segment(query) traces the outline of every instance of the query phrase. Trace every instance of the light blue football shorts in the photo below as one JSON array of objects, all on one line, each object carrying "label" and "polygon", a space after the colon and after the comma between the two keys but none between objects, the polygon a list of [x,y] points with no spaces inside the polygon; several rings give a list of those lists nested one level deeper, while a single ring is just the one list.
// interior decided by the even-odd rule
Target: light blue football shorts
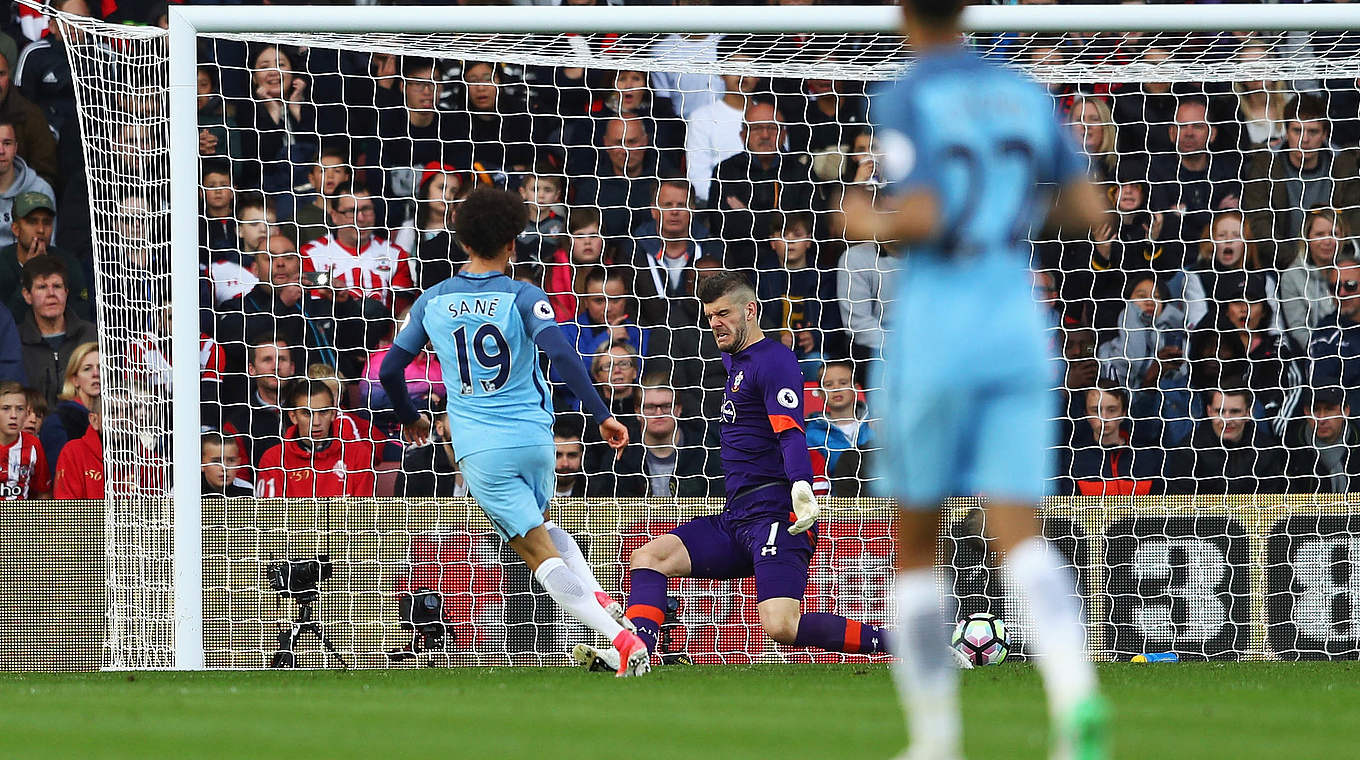
[{"label": "light blue football shorts", "polygon": [[555,490],[555,447],[551,444],[488,450],[471,454],[460,459],[459,466],[470,492],[499,535],[506,540],[524,535],[544,522],[543,514]]},{"label": "light blue football shorts", "polygon": [[1060,399],[1053,389],[1059,375],[1049,347],[1044,317],[1032,299],[1027,273],[1022,270],[998,287],[984,275],[962,282],[947,277],[921,278],[930,282],[905,282],[893,307],[897,309],[871,394],[870,411],[879,421],[883,449],[876,457],[874,490],[878,495],[898,499],[905,508],[934,509],[946,498],[984,494],[994,501],[1037,503],[1046,495],[1054,468],[1055,417]]}]

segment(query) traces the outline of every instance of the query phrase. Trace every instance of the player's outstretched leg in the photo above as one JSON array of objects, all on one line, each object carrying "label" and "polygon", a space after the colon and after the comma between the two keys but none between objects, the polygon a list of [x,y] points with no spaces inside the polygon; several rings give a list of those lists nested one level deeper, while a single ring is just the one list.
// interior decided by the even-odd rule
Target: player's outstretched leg
[{"label": "player's outstretched leg", "polygon": [[[630,587],[626,615],[635,626],[634,631],[648,653],[655,650],[665,616],[668,578],[688,575],[691,570],[690,555],[685,542],[673,532],[653,539],[632,553],[630,560]],[[597,671],[612,669],[622,659],[620,654],[612,649],[595,647],[589,644],[577,644],[571,654],[577,663]],[[712,521],[708,518],[700,518],[680,528],[693,534]]]},{"label": "player's outstretched leg", "polygon": [[551,520],[546,520],[544,525],[559,555],[566,564],[581,580],[606,612],[620,625],[630,630],[634,630],[635,626],[624,613],[623,606],[603,589],[596,579],[590,566],[573,537]]},{"label": "player's outstretched leg", "polygon": [[994,504],[987,512],[988,525],[1005,557],[1005,566],[1017,595],[1027,602],[1033,621],[1033,649],[1038,656],[1037,665],[1044,682],[1054,727],[1052,757],[1056,760],[1099,760],[1106,757],[1106,707],[1098,693],[1094,667],[1088,658],[1086,637],[1079,602],[1073,594],[1074,578],[1059,560],[1059,554],[1039,533],[1038,519],[1032,506],[1018,504]]},{"label": "player's outstretched leg", "polygon": [[904,757],[913,760],[953,760],[960,757],[961,724],[956,669],[950,659],[946,624],[940,609],[940,600],[934,566],[939,527],[938,511],[932,510],[904,509],[900,512],[897,557],[898,571],[895,590],[897,609],[894,651],[898,658],[893,667],[893,678],[907,716],[910,750]]},{"label": "player's outstretched leg", "polygon": [[609,615],[588,588],[586,582],[574,573],[557,553],[553,542],[546,529],[541,525],[528,531],[525,535],[511,538],[508,543],[530,566],[536,579],[564,611],[608,639],[620,654],[620,662],[617,672],[618,676],[640,675],[647,672],[650,666],[647,647],[637,636],[624,628]]}]

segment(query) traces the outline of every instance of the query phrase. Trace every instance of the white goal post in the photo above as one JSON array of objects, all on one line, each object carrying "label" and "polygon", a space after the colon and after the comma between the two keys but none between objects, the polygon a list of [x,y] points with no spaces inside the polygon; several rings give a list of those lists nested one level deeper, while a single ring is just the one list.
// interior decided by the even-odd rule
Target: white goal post
[{"label": "white goal post", "polygon": [[[168,34],[141,28],[133,31],[54,13],[64,27],[110,38],[125,34],[166,46],[168,123],[165,151],[169,190],[168,297],[174,319],[171,328],[171,447],[168,468],[172,560],[168,581],[172,615],[149,626],[173,629],[168,655],[145,659],[114,654],[106,662],[112,667],[171,667],[188,671],[208,667],[205,646],[204,512],[200,486],[200,332],[195,315],[199,308],[199,200],[198,43],[201,36],[219,36],[246,41],[281,40],[339,46],[342,39],[360,49],[397,53],[394,35],[408,35],[419,55],[439,55],[442,35],[459,35],[458,51],[472,50],[478,43],[497,47],[491,58],[538,60],[529,48],[516,48],[513,39],[527,35],[606,33],[653,35],[682,33],[838,36],[881,35],[896,43],[900,14],[896,6],[724,7],[720,12],[704,7],[431,7],[427,6],[335,7],[268,6],[255,8],[171,5]],[[1360,30],[1360,9],[1347,5],[1093,6],[969,6],[964,27],[975,33],[1055,34],[1139,32],[1177,34],[1239,30],[1272,33]],[[1169,67],[1073,63],[1045,67],[1040,76],[1068,82],[1156,81]],[[886,80],[906,66],[906,56],[886,56],[876,60],[811,62],[807,70],[832,79],[836,74]],[[1360,75],[1354,53],[1341,59],[1273,60],[1270,65],[1280,79]],[[734,70],[733,64],[681,62],[630,56],[626,66],[654,72],[708,66],[710,71]],[[1182,64],[1181,77],[1213,70],[1210,64],[1196,61]],[[572,63],[620,69],[626,64],[622,59]],[[110,639],[129,636],[127,628],[110,620]],[[1263,633],[1253,633],[1251,652],[1264,652]],[[117,607],[120,583],[110,580],[110,606]],[[76,59],[85,54],[73,48],[70,53],[78,78],[85,69]],[[115,653],[133,645],[124,641],[109,646]],[[1254,71],[1248,66],[1233,76],[1246,78]],[[97,165],[91,147],[86,146],[91,167]]]}]

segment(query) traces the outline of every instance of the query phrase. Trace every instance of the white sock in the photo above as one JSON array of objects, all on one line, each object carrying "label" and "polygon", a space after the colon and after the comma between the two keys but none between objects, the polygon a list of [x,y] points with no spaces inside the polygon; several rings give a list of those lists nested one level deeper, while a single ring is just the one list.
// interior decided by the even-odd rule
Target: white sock
[{"label": "white sock", "polygon": [[1073,596],[1074,580],[1071,572],[1061,564],[1059,553],[1042,537],[1035,537],[1016,546],[1008,553],[1006,564],[1013,591],[1027,602],[1033,622],[1031,649],[1038,656],[1037,665],[1045,684],[1051,715],[1062,716],[1080,700],[1094,692],[1096,685],[1095,670],[1087,656],[1087,644],[1079,599]]},{"label": "white sock", "polygon": [[586,585],[586,589],[593,594],[603,590],[594,575],[591,566],[586,560],[579,546],[572,536],[549,519],[544,524],[559,554],[570,570]]},{"label": "white sock", "polygon": [[901,572],[896,577],[897,629],[894,633],[896,661],[892,670],[899,697],[907,714],[911,746],[930,747],[933,754],[948,756],[958,754],[960,747],[961,721],[958,703],[957,674],[947,652],[949,644],[944,620],[940,610],[940,597],[933,568]]},{"label": "white sock", "polygon": [[585,582],[574,573],[561,558],[553,557],[544,561],[534,572],[535,577],[544,588],[565,611],[612,642],[624,629],[605,612],[591,592],[587,590]]}]

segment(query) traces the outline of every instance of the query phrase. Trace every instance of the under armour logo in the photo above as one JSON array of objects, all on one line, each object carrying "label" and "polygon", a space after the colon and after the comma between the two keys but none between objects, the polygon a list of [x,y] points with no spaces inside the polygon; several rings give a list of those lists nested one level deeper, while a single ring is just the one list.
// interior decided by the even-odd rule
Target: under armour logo
[{"label": "under armour logo", "polygon": [[761,556],[772,556],[777,554],[777,546],[770,545],[762,547],[761,552]]}]

